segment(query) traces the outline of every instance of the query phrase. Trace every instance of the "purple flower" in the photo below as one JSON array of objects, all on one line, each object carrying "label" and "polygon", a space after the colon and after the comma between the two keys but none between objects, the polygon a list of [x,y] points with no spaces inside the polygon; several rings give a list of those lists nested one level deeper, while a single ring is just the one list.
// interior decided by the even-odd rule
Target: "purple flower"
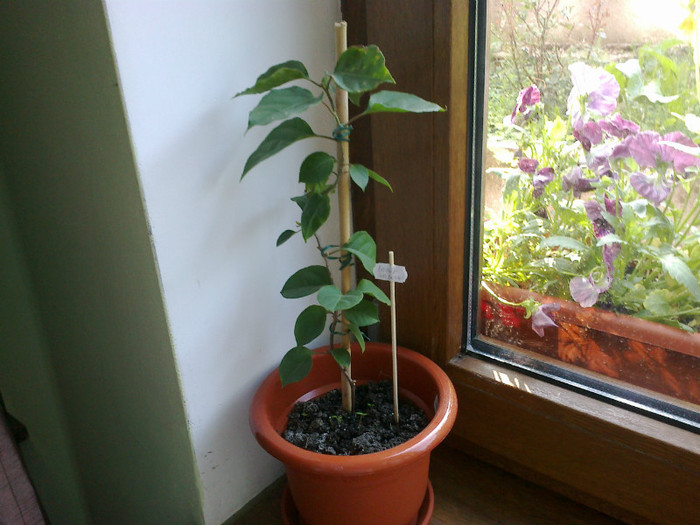
[{"label": "purple flower", "polygon": [[582,102],[585,111],[595,111],[601,116],[606,116],[614,111],[620,91],[620,87],[613,75],[600,68],[593,68],[582,62],[577,62],[569,66],[573,87],[568,97],[567,112],[571,118],[574,129],[581,129],[584,124],[584,118],[582,112]]},{"label": "purple flower", "polygon": [[576,277],[570,280],[569,288],[572,298],[583,307],[588,307],[593,306],[598,301],[599,293],[590,278],[580,277]]},{"label": "purple flower", "polygon": [[648,200],[658,207],[670,194],[671,190],[669,186],[662,180],[659,177],[649,176],[639,172],[635,172],[630,175],[630,183],[632,186],[640,195]]},{"label": "purple flower", "polygon": [[592,179],[584,178],[580,166],[575,166],[569,173],[563,175],[562,180],[562,190],[565,191],[572,189],[577,199],[584,192],[594,189],[593,183],[599,182],[599,178]]},{"label": "purple flower", "polygon": [[583,307],[589,307],[594,305],[597,301],[600,295],[610,289],[612,283],[612,279],[609,268],[607,274],[602,280],[600,286],[596,281],[595,277],[597,273],[596,271],[592,272],[588,278],[584,277],[576,277],[572,279],[569,284],[569,288],[572,298]]},{"label": "purple flower", "polygon": [[554,180],[555,174],[554,170],[550,167],[546,167],[539,170],[533,177],[533,188],[534,186],[533,195],[535,197],[539,197],[543,193],[545,186]]},{"label": "purple flower", "polygon": [[651,131],[645,131],[639,133],[630,140],[628,144],[630,154],[637,164],[642,168],[647,167],[652,168],[656,168],[658,158],[661,154],[661,145],[659,144],[660,136],[658,133]]},{"label": "purple flower", "polygon": [[526,158],[521,158],[517,166],[524,172],[530,174],[534,174],[538,164],[538,162],[536,159]]},{"label": "purple flower", "polygon": [[605,210],[611,215],[619,217],[622,215],[622,210],[621,203],[618,199],[614,200],[610,198],[606,195],[604,198]]},{"label": "purple flower", "polygon": [[[660,150],[661,160],[673,165],[675,172],[684,175],[688,167],[693,166],[700,166],[700,158],[674,147],[669,144],[660,144]],[[692,140],[680,132],[672,132],[663,136],[661,140],[665,142],[675,143],[688,148],[694,149],[699,148]]]},{"label": "purple flower", "polygon": [[530,108],[540,102],[540,93],[537,87],[533,84],[528,87],[521,90],[518,96],[516,104],[511,115],[511,124],[516,122],[517,113],[521,113],[526,119],[529,115],[531,110]]},{"label": "purple flower", "polygon": [[601,145],[591,150],[589,155],[587,155],[587,164],[590,170],[594,172],[599,177],[606,175],[615,178],[608,160],[612,154],[613,148],[608,145]]},{"label": "purple flower", "polygon": [[576,129],[573,131],[573,135],[582,145],[585,151],[590,151],[592,145],[599,144],[602,140],[602,132],[600,127],[595,121],[588,121],[580,129]]},{"label": "purple flower", "polygon": [[612,160],[631,157],[630,148],[630,143],[635,137],[631,135],[626,137],[622,142],[614,146],[612,152],[609,157],[609,160]]},{"label": "purple flower", "polygon": [[[594,234],[597,239],[601,239],[611,234],[615,233],[615,229],[604,217],[603,212],[607,212],[611,215],[618,215],[618,204],[606,197],[604,207],[595,200],[585,201],[584,206],[588,218],[592,222]],[[606,291],[611,285],[614,274],[614,262],[620,253],[621,247],[620,242],[607,242],[602,249],[603,260],[606,268],[606,285],[601,288],[596,288],[599,293]],[[576,288],[583,298],[584,286],[579,282]],[[588,277],[592,284],[594,284],[592,277]]]},{"label": "purple flower", "polygon": [[598,122],[599,126],[609,135],[618,138],[624,138],[631,135],[636,135],[640,129],[636,123],[622,118],[619,113],[615,113],[613,116]]},{"label": "purple flower", "polygon": [[599,239],[614,232],[614,229],[611,224],[607,222],[603,216],[604,209],[596,200],[589,200],[584,203],[584,207],[587,215],[592,224],[595,237]]},{"label": "purple flower", "polygon": [[551,312],[559,310],[560,306],[561,305],[550,303],[538,305],[538,307],[532,315],[532,328],[540,337],[544,337],[544,328],[549,327],[556,327],[557,325],[551,317]]},{"label": "purple flower", "polygon": [[619,255],[621,251],[621,244],[617,242],[610,242],[612,243],[605,244],[602,249],[603,260],[606,267],[607,278],[609,283],[611,283],[614,275],[614,261]]}]

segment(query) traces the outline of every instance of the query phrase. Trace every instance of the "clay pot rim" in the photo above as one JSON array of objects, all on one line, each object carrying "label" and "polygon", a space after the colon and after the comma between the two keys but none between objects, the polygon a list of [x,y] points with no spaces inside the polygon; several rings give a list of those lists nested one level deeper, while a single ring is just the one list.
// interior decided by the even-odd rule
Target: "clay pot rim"
[{"label": "clay pot rim", "polygon": [[[400,445],[387,450],[368,454],[351,456],[336,456],[307,451],[288,442],[277,432],[268,418],[254,416],[263,413],[266,393],[280,385],[279,376],[276,369],[266,377],[256,392],[250,409],[250,425],[257,440],[266,451],[289,467],[307,471],[334,473],[342,472],[346,476],[359,476],[396,467],[432,451],[447,435],[455,422],[457,410],[457,396],[453,385],[443,370],[435,363],[428,358],[414,351],[399,346],[398,351],[398,359],[411,361],[426,369],[437,386],[439,400],[434,415],[428,425],[417,435]],[[391,346],[383,343],[367,343],[365,352],[390,350]],[[315,354],[313,360],[332,359],[329,355]]]},{"label": "clay pot rim", "polygon": [[649,320],[595,307],[583,307],[576,303],[563,299],[543,295],[529,290],[489,283],[491,287],[495,288],[502,297],[513,302],[520,302],[528,298],[532,298],[543,304],[559,304],[559,309],[552,312],[553,319],[605,332],[621,337],[660,347],[660,348],[700,358],[700,332],[688,333],[678,328]]}]

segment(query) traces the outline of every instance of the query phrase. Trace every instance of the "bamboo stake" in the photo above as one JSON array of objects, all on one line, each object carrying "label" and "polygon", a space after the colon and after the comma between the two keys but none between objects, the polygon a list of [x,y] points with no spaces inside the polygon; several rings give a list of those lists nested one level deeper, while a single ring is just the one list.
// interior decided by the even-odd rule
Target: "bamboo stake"
[{"label": "bamboo stake", "polygon": [[[398,393],[397,349],[397,340],[396,317],[395,284],[394,280],[390,280],[391,322],[392,354],[393,386],[394,420],[397,425],[399,422]],[[394,252],[389,250],[389,264],[392,270],[394,266]]]},{"label": "bamboo stake", "polygon": [[[340,234],[340,245],[345,244],[351,237],[351,217],[349,162],[349,142],[340,140],[337,147],[337,157],[339,174],[338,191]],[[341,386],[343,410],[350,412],[354,409],[353,383],[351,373],[351,368],[349,365],[341,374]],[[348,94],[344,90],[336,89],[336,110],[341,123],[346,124],[349,119]],[[335,24],[336,52],[338,58],[347,48],[347,23],[343,21]],[[343,294],[347,293],[352,287],[351,266],[346,266],[341,272],[341,290]],[[344,319],[342,319],[343,335],[341,344],[350,354],[350,336]]]}]

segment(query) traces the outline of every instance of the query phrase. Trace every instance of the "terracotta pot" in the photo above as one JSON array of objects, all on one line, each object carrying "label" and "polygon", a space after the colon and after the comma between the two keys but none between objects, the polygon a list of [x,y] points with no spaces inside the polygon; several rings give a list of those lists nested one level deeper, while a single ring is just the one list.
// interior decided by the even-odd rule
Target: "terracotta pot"
[{"label": "terracotta pot", "polygon": [[[416,403],[431,419],[427,427],[415,437],[399,446],[381,452],[355,456],[333,456],[307,451],[289,443],[281,437],[289,413],[296,402],[315,398],[339,386],[339,368],[332,358],[324,353],[315,355],[313,369],[303,381],[282,388],[277,371],[273,371],[263,382],[254,396],[250,414],[250,424],[255,437],[264,449],[285,464],[289,490],[303,522],[308,525],[412,525],[427,494],[430,452],[444,439],[453,426],[456,417],[457,401],[454,388],[445,373],[429,359],[411,350],[399,348],[398,369],[400,396]],[[392,378],[391,349],[387,344],[367,343],[364,355],[354,346],[353,375],[358,383]]]},{"label": "terracotta pot", "polygon": [[651,321],[594,307],[584,308],[573,302],[545,296],[526,290],[488,284],[502,298],[515,303],[531,298],[542,304],[556,304],[558,308],[550,313],[558,327],[545,329],[544,337],[539,337],[531,328],[531,320],[524,317],[525,309],[504,305],[483,290],[480,295],[481,309],[479,332],[485,335],[590,371],[659,393],[695,403],[700,403],[700,333],[691,334],[676,328]]}]

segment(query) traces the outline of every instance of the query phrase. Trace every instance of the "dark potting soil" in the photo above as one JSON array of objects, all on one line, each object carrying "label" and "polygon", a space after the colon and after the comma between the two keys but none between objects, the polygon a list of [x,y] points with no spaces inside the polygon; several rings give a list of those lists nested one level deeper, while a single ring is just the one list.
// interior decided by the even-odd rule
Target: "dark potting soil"
[{"label": "dark potting soil", "polygon": [[307,450],[330,455],[355,455],[373,453],[397,446],[417,435],[428,423],[428,419],[422,410],[409,400],[399,400],[399,425],[394,424],[392,382],[383,381],[356,387],[356,409],[354,413],[343,412],[340,391],[336,389],[318,398],[296,404],[289,417],[287,427],[283,434],[284,439],[293,444]]}]

